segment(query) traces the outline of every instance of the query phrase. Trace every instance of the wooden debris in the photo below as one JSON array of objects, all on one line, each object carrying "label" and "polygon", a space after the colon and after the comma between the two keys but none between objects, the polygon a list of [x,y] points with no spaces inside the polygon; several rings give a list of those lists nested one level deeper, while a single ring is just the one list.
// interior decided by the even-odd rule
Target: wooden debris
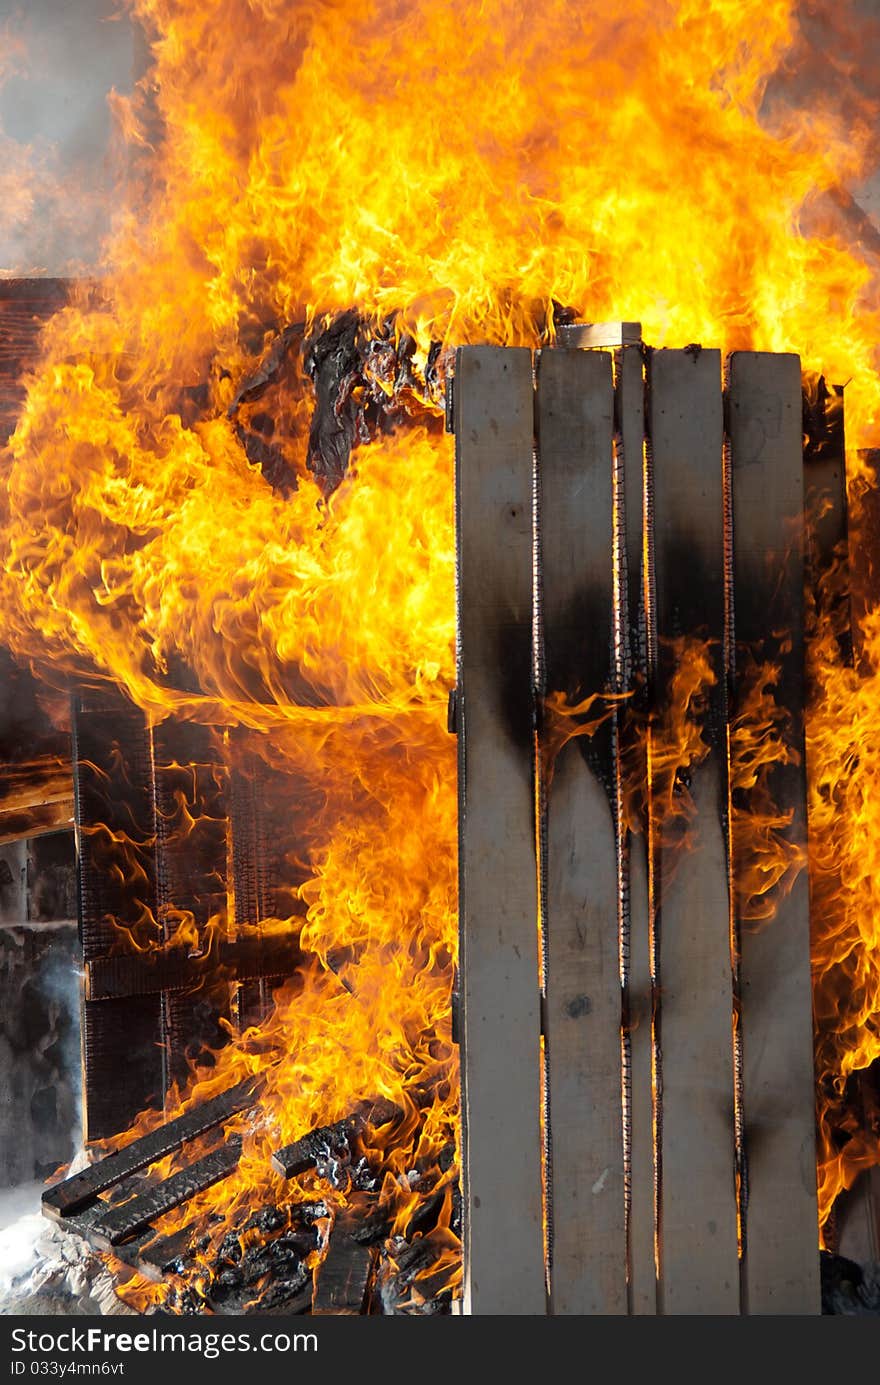
[{"label": "wooden debris", "polygon": [[181,1272],[191,1257],[192,1244],[197,1233],[196,1225],[191,1223],[171,1235],[154,1239],[151,1231],[144,1240],[143,1248],[138,1249],[137,1266],[146,1277],[159,1283],[168,1273]]},{"label": "wooden debris", "polygon": [[91,1234],[95,1245],[102,1249],[112,1249],[138,1232],[165,1213],[233,1173],[239,1163],[242,1143],[237,1139],[231,1139],[219,1148],[128,1202],[108,1210],[94,1222]]},{"label": "wooden debris", "polygon": [[331,1124],[313,1129],[294,1142],[273,1153],[271,1160],[273,1168],[284,1177],[291,1178],[314,1168],[319,1161],[329,1153],[346,1145],[369,1125],[383,1125],[401,1117],[402,1113],[394,1104],[381,1099],[376,1101],[364,1103],[352,1115]]},{"label": "wooden debris", "polygon": [[338,1215],[330,1235],[327,1253],[317,1269],[312,1314],[358,1315],[365,1310],[371,1285],[376,1257],[375,1249],[360,1243],[353,1235],[358,1223],[360,1209],[356,1206],[342,1210]]},{"label": "wooden debris", "polygon": [[121,1150],[106,1156],[88,1168],[47,1190],[42,1197],[43,1214],[57,1220],[69,1217],[94,1201],[98,1194],[113,1186],[129,1175],[145,1168],[178,1149],[186,1142],[217,1126],[255,1103],[261,1084],[260,1077],[249,1077],[233,1087],[150,1132]]}]

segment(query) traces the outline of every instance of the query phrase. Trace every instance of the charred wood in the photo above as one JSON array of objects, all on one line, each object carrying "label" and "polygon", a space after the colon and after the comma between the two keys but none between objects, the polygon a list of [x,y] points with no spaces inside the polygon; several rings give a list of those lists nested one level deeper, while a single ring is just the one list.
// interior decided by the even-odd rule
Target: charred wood
[{"label": "charred wood", "polygon": [[329,497],[344,480],[355,445],[368,442],[405,415],[417,414],[440,425],[445,377],[440,343],[431,343],[423,375],[414,362],[416,340],[391,315],[378,325],[363,319],[355,308],[339,314],[311,334],[304,344],[303,366],[316,391],[306,461],[325,497]]},{"label": "charred wood", "polygon": [[122,1149],[103,1158],[89,1168],[54,1186],[42,1195],[43,1214],[57,1220],[67,1218],[94,1201],[98,1194],[122,1181],[126,1177],[145,1168],[178,1149],[187,1141],[212,1129],[255,1103],[261,1085],[259,1077],[251,1077],[150,1132]]},{"label": "charred wood", "polygon": [[331,1124],[313,1129],[294,1142],[281,1148],[272,1155],[272,1165],[283,1177],[292,1178],[316,1167],[318,1163],[341,1150],[349,1149],[353,1140],[369,1125],[384,1125],[400,1117],[402,1113],[394,1104],[383,1100],[365,1103],[352,1115]]},{"label": "charred wood", "polygon": [[327,1252],[322,1263],[317,1267],[313,1310],[313,1314],[358,1315],[365,1309],[370,1291],[376,1258],[374,1250],[355,1239],[359,1209],[356,1205],[339,1212],[330,1235]]},{"label": "charred wood", "polygon": [[231,940],[221,940],[202,956],[190,956],[181,948],[137,954],[96,958],[84,964],[86,998],[91,1002],[193,987],[203,978],[245,981],[262,978],[291,976],[302,957],[295,937],[259,934],[253,937],[242,936]]},{"label": "charred wood", "polygon": [[237,1167],[241,1152],[241,1141],[231,1137],[224,1145],[129,1201],[106,1211],[95,1221],[92,1231],[94,1242],[102,1249],[112,1249],[139,1232],[160,1216],[233,1173]]}]

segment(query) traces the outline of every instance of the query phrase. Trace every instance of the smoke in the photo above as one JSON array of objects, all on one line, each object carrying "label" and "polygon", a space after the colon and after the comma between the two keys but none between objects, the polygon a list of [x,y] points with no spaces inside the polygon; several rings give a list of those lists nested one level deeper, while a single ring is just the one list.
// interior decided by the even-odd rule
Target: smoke
[{"label": "smoke", "polygon": [[96,267],[125,172],[120,140],[116,137],[111,110],[111,94],[131,89],[134,39],[131,23],[112,0],[0,0],[0,275],[84,275]]},{"label": "smoke", "polygon": [[[58,1035],[59,1067],[64,1086],[71,1093],[73,1106],[70,1142],[74,1150],[80,1149],[82,1141],[82,1093],[80,1031],[80,975],[74,968],[67,948],[50,953],[41,965],[37,982],[40,991],[50,1005],[57,1008],[56,1028]],[[70,1158],[69,1148],[61,1154],[61,1158]]]}]

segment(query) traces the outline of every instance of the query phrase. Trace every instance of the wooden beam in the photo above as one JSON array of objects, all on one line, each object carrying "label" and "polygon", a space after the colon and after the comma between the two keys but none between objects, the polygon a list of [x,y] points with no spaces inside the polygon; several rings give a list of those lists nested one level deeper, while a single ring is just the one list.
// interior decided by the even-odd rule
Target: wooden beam
[{"label": "wooden beam", "polygon": [[181,1148],[184,1143],[214,1128],[255,1103],[261,1088],[261,1079],[252,1076],[156,1128],[118,1151],[105,1156],[86,1169],[51,1187],[42,1196],[43,1214],[57,1220],[67,1218],[94,1201],[98,1194]]},{"label": "wooden beam", "polygon": [[[660,1113],[660,1307],[664,1314],[735,1314],[739,1311],[730,924],[726,845],[722,826],[727,804],[724,641],[725,597],[722,474],[722,408],[720,355],[716,350],[654,351],[651,362],[650,429],[653,458],[653,526],[658,647],[655,718],[651,733],[653,894],[658,952],[662,1102]],[[676,761],[679,723],[696,727],[700,735],[699,763],[690,757],[685,773],[672,777],[668,759]],[[682,681],[702,663],[707,677],[697,676],[686,699]]]},{"label": "wooden beam", "polygon": [[[624,1314],[627,1310],[625,1205],[621,1049],[621,991],[616,807],[617,787],[612,704],[603,704],[601,695],[614,690],[614,406],[611,356],[605,352],[555,349],[542,352],[538,364],[537,421],[540,530],[546,693],[573,706],[596,694],[601,699],[581,719],[545,705],[540,736],[546,772],[546,891],[542,907],[547,946],[545,1033],[548,1057],[548,1101],[552,1179],[550,1204],[553,1230],[550,1304],[553,1315]],[[605,721],[588,737],[576,734],[579,726],[604,713]]]},{"label": "wooden beam", "polygon": [[312,1312],[316,1315],[359,1315],[364,1311],[368,1300],[376,1258],[376,1249],[358,1242],[353,1235],[360,1223],[359,1206],[338,1210],[330,1235],[326,1253],[316,1272]]},{"label": "wooden beam", "polygon": [[[149,731],[143,713],[118,691],[108,686],[100,689],[83,688],[73,697],[72,720],[80,934],[85,963],[125,947],[130,929],[140,947],[150,944],[156,933],[155,822]],[[143,995],[135,1000],[100,1003],[83,1000],[82,1033],[84,1105],[83,1116],[85,1141],[111,1137],[127,1127],[141,1110],[162,1100],[164,1089],[161,1001],[159,995]]]},{"label": "wooden beam", "polygon": [[622,686],[629,696],[619,718],[624,934],[627,1080],[627,1137],[629,1174],[627,1227],[630,1312],[635,1315],[657,1314],[655,1246],[655,1158],[653,1084],[653,1024],[654,998],[648,851],[649,831],[642,788],[648,778],[646,734],[649,650],[654,648],[653,613],[648,597],[651,567],[645,523],[644,410],[645,391],[643,350],[635,345],[618,352],[616,401],[622,458],[621,519],[625,589],[622,594],[623,652]]},{"label": "wooden beam", "polygon": [[873,482],[860,478],[856,485],[854,501],[850,515],[849,556],[852,623],[852,630],[856,667],[865,675],[872,669],[867,652],[865,621],[868,614],[880,604],[880,487],[877,482],[880,471],[880,449],[867,449],[859,452],[859,460],[869,476],[873,473]]},{"label": "wooden beam", "polygon": [[137,1266],[144,1275],[155,1282],[160,1282],[169,1273],[182,1272],[186,1265],[191,1261],[193,1246],[199,1235],[198,1223],[190,1223],[177,1232],[155,1239],[150,1237],[147,1242],[139,1251],[137,1257]]},{"label": "wooden beam", "polygon": [[291,1178],[313,1168],[328,1152],[342,1148],[369,1126],[379,1127],[401,1119],[403,1114],[399,1107],[383,1099],[362,1102],[352,1114],[333,1123],[315,1128],[272,1154],[271,1161],[273,1167],[282,1177]]},{"label": "wooden beam", "polygon": [[190,957],[182,947],[138,954],[94,958],[84,964],[85,990],[86,999],[91,1002],[154,994],[174,990],[188,991],[202,982],[212,983],[251,980],[266,977],[283,977],[292,975],[301,959],[297,935],[256,933],[256,936],[240,936],[231,940],[214,938],[204,956]]},{"label": "wooden beam", "polygon": [[98,1248],[109,1250],[140,1232],[165,1213],[232,1174],[238,1166],[241,1152],[241,1140],[231,1136],[224,1144],[199,1160],[149,1188],[142,1194],[106,1211],[94,1222],[91,1234],[94,1243]]},{"label": "wooden beam", "polygon": [[[754,680],[753,665],[773,665],[779,672],[767,696],[786,716],[782,739],[793,755],[791,764],[780,759],[770,771],[736,788],[733,798],[732,855],[739,939],[746,1191],[744,1225],[744,1310],[752,1314],[799,1314],[820,1312],[809,890],[805,859],[807,837],[804,732],[804,507],[800,360],[796,355],[738,352],[729,361],[729,409],[736,665],[731,743],[733,783],[750,747],[740,743],[742,700]],[[744,895],[745,876],[760,863],[754,824],[767,813],[791,817],[773,830],[781,848],[804,852],[804,866],[773,901],[772,917],[766,918]]]},{"label": "wooden beam", "polygon": [[466,1311],[472,1314],[544,1315],[545,1305],[541,1170],[541,1076],[538,956],[532,612],[533,518],[533,401],[531,352],[521,348],[467,347],[457,352],[454,389],[458,587],[460,949],[462,1029],[464,1257]]},{"label": "wooden beam", "polygon": [[806,569],[814,599],[819,604],[822,620],[832,621],[844,663],[853,664],[853,615],[851,605],[849,515],[847,487],[844,386],[828,385],[823,376],[807,372],[802,375],[804,439],[803,459],[806,521],[805,550]]},{"label": "wooden beam", "polygon": [[[247,972],[246,956],[223,955],[231,922],[227,917],[228,772],[223,759],[221,738],[214,729],[169,717],[152,730],[152,769],[156,808],[156,872],[158,921],[166,942],[172,938],[183,910],[192,917],[199,942],[191,950],[209,954],[194,969],[189,983],[170,983],[163,997],[163,1038],[165,1046],[166,1086],[185,1081],[192,1061],[198,1062],[206,1050],[215,1051],[226,1044],[229,1031],[222,1026],[231,1018],[233,985],[238,966]],[[264,962],[255,952],[249,965],[261,968]]]},{"label": "wooden beam", "polygon": [[25,841],[72,828],[74,819],[74,802],[72,796],[26,807],[0,808],[0,846],[19,841]]},{"label": "wooden beam", "polygon": [[71,281],[55,278],[0,279],[0,447],[4,444],[13,431],[25,392],[21,381],[26,372],[34,367],[38,359],[40,333],[47,320],[66,303],[72,286]]}]

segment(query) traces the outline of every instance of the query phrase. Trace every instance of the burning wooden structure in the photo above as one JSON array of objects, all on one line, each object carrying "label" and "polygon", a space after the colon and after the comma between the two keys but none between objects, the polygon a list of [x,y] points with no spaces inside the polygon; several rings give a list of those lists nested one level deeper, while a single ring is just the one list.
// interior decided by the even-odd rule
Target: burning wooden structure
[{"label": "burning wooden structure", "polygon": [[[459,656],[454,723],[459,742],[465,1300],[473,1313],[818,1313],[819,1279],[804,737],[805,484],[829,494],[824,528],[813,528],[813,563],[827,561],[842,535],[842,415],[823,417],[820,449],[804,453],[805,388],[797,356],[737,352],[723,366],[717,350],[645,350],[629,325],[563,330],[570,349],[465,348],[458,352],[453,386],[457,468]],[[518,1155],[498,1164],[498,1144]]]},{"label": "burning wooden structure", "polygon": [[[560,321],[556,348],[464,348],[457,356],[447,415],[456,435],[460,662],[449,724],[459,734],[461,879],[460,1017],[464,1097],[464,1231],[467,1310],[476,1313],[812,1312],[819,1310],[803,735],[803,587],[834,562],[846,537],[841,393],[802,375],[797,357],[737,352],[723,370],[716,350],[647,351],[635,323],[588,329]],[[77,686],[70,709],[72,758],[49,760],[39,802],[25,804],[27,837],[76,829],[83,978],[83,1076],[88,1139],[110,1138],[184,1082],[190,1063],[269,1014],[272,989],[298,974],[300,907],[288,853],[297,787],[273,771],[256,734],[169,715],[156,725],[108,682]],[[244,1138],[262,1120],[257,1076],[196,1104],[46,1193],[45,1212],[150,1280],[171,1281],[205,1263],[207,1297],[179,1300],[178,1311],[372,1312],[377,1277],[430,1294],[433,1251],[420,1230],[435,1225],[444,1198],[428,1183],[408,1240],[393,1237],[370,1170],[360,1169],[344,1216],[318,1201],[255,1207],[243,1233],[214,1246],[186,1205],[237,1172]],[[436,393],[440,376],[416,380],[391,332],[366,338],[350,313],[331,337],[335,354],[312,353],[329,419],[336,391],[381,378]],[[270,1157],[281,1179],[359,1159],[361,1133],[372,1124],[394,1128],[401,1114],[370,1102],[340,1121],[305,1131]],[[354,412],[327,444],[340,465],[321,480],[326,492],[338,485],[362,421]],[[248,386],[256,402],[284,363],[294,337],[282,334]],[[833,498],[810,525],[805,550],[805,494],[813,489]],[[166,1234],[160,1218],[179,1208],[182,1224]],[[167,677],[196,696],[185,668]],[[449,1309],[448,1282],[439,1276],[437,1305]],[[499,1141],[519,1157],[498,1164]]]}]

